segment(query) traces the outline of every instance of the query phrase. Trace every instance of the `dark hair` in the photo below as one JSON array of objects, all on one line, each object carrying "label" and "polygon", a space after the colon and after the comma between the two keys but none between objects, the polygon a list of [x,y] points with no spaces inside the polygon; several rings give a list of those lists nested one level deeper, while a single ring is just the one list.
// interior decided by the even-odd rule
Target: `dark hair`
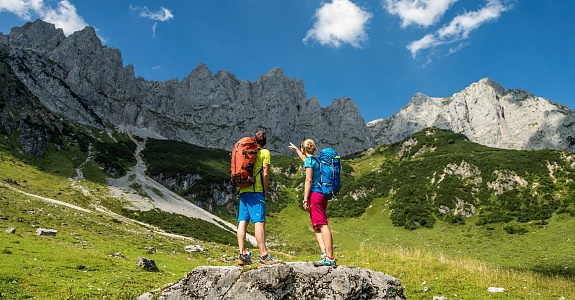
[{"label": "dark hair", "polygon": [[257,131],[254,136],[257,142],[260,147],[264,147],[266,144],[266,133],[263,131]]}]

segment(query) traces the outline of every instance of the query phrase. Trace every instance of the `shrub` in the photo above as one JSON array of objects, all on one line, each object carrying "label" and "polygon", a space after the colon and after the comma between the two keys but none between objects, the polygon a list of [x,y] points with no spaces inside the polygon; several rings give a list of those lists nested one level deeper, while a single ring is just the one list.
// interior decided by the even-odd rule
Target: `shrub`
[{"label": "shrub", "polygon": [[517,226],[509,225],[510,226],[505,226],[503,229],[509,234],[519,234],[521,235],[526,233],[529,231],[525,228]]}]

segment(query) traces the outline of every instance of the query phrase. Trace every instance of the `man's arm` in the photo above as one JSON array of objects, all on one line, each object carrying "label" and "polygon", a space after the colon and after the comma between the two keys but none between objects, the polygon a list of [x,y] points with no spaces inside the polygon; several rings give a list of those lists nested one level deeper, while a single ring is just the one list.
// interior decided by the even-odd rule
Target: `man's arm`
[{"label": "man's arm", "polygon": [[267,195],[269,180],[269,175],[270,165],[264,163],[263,166],[263,191],[265,195]]}]

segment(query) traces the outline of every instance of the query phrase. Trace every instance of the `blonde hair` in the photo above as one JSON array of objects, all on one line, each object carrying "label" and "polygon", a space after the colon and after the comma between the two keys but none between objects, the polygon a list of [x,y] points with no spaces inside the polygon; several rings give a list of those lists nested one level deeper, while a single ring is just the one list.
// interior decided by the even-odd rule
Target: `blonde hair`
[{"label": "blonde hair", "polygon": [[315,144],[313,140],[309,139],[305,139],[301,144],[301,148],[303,149],[304,155],[307,154],[313,155],[313,154],[316,150],[317,149]]}]

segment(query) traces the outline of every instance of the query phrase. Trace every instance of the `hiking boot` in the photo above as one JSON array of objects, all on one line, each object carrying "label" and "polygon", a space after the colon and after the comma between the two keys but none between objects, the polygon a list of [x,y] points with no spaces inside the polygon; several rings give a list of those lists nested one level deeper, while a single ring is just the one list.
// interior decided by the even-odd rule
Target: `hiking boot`
[{"label": "hiking boot", "polygon": [[327,256],[317,261],[314,261],[313,264],[316,267],[323,266],[336,267],[336,260],[334,259],[329,259]]},{"label": "hiking boot", "polygon": [[275,260],[272,255],[268,254],[263,257],[260,256],[259,262],[258,265],[260,266],[271,265],[276,264],[281,262],[276,260]]},{"label": "hiking boot", "polygon": [[252,253],[248,251],[246,254],[241,254],[239,255],[237,260],[237,264],[241,266],[245,265],[249,265],[252,264]]}]

